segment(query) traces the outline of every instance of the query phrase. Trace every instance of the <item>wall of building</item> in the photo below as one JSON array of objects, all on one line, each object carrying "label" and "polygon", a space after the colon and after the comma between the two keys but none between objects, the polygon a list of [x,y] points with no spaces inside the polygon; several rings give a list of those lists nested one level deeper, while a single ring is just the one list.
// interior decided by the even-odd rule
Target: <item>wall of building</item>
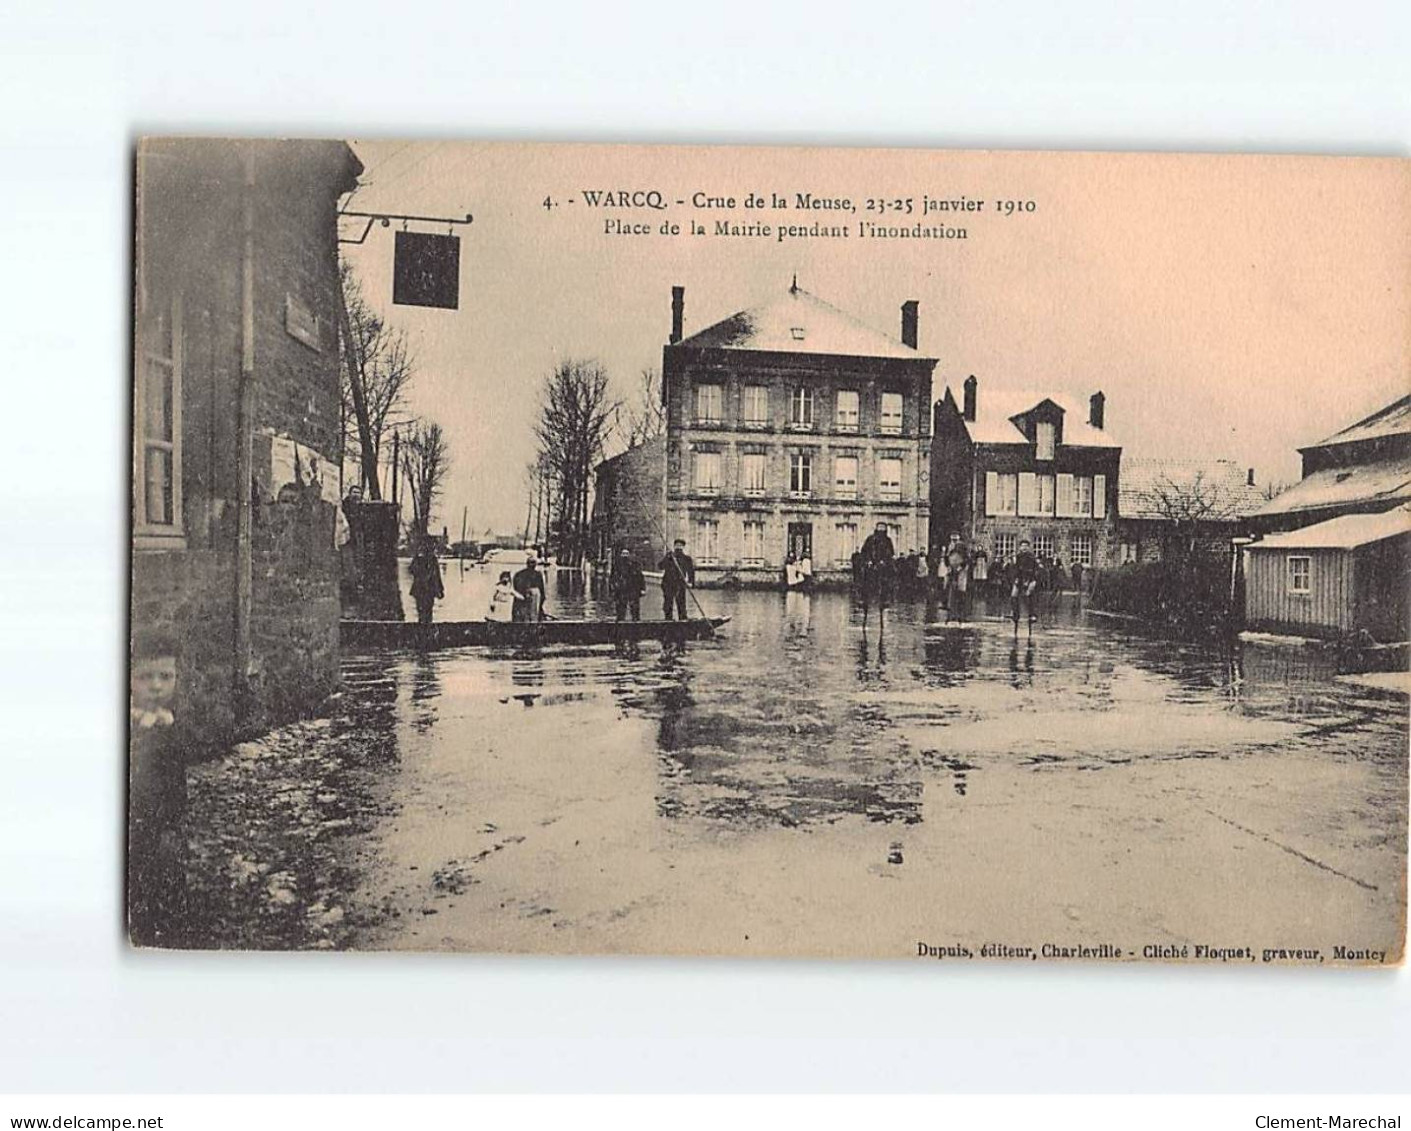
[{"label": "wall of building", "polygon": [[628,547],[641,565],[658,561],[666,552],[662,526],[665,514],[665,437],[660,437],[636,446],[599,465],[596,471],[592,518],[595,557],[601,563],[606,563],[619,548]]},{"label": "wall of building", "polygon": [[[1316,636],[1335,636],[1351,630],[1354,589],[1353,555],[1350,551],[1335,549],[1296,550],[1251,548],[1246,551],[1245,579],[1246,623],[1250,629]],[[1310,561],[1310,588],[1307,594],[1289,591],[1289,557],[1308,557]]]}]

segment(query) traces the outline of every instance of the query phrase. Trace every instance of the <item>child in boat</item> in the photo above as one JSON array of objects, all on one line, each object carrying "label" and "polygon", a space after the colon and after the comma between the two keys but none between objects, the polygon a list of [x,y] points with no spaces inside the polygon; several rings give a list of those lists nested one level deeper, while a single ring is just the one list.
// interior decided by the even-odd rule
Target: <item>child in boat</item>
[{"label": "child in boat", "polygon": [[492,594],[486,620],[498,622],[509,622],[513,620],[514,605],[517,595],[513,586],[510,571],[503,571]]}]

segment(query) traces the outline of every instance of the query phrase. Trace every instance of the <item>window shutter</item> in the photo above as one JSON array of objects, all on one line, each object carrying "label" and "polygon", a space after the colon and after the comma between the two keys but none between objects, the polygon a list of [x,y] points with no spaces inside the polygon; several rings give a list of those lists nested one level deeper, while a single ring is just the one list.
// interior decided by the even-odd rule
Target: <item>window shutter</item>
[{"label": "window shutter", "polygon": [[1037,515],[1039,511],[1039,500],[1037,475],[1032,472],[1020,472],[1018,483],[1018,513],[1022,516],[1030,516]]},{"label": "window shutter", "polygon": [[1093,493],[1093,518],[1105,518],[1107,505],[1106,487],[1107,477],[1103,475],[1095,475]]},{"label": "window shutter", "polygon": [[1071,517],[1074,513],[1074,475],[1059,473],[1057,477],[1056,515],[1060,517]]},{"label": "window shutter", "polygon": [[999,497],[998,472],[988,470],[985,474],[985,515],[994,516],[999,513]]}]

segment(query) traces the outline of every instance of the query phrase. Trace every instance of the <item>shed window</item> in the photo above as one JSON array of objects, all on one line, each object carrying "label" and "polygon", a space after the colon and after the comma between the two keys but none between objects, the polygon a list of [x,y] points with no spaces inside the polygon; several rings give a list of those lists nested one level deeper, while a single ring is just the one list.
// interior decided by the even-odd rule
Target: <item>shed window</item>
[{"label": "shed window", "polygon": [[1311,593],[1311,559],[1307,556],[1289,556],[1287,560],[1288,566],[1288,588],[1291,593]]}]

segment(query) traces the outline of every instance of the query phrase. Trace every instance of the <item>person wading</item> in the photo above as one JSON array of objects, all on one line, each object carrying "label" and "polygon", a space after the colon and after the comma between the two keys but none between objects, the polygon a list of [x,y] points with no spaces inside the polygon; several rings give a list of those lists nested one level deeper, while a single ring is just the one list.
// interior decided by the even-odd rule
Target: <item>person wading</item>
[{"label": "person wading", "polygon": [[865,615],[874,603],[879,610],[886,608],[896,549],[888,535],[885,523],[879,523],[865,541],[862,548],[862,590]]},{"label": "person wading", "polygon": [[622,622],[629,611],[633,621],[640,621],[641,599],[646,589],[645,580],[642,570],[628,549],[624,547],[619,550],[617,558],[613,565],[610,583],[610,591],[615,603],[616,621]]},{"label": "person wading", "polygon": [[517,597],[514,609],[514,620],[521,622],[536,623],[542,620],[546,603],[546,589],[543,575],[538,569],[536,556],[530,554],[525,566],[514,575],[512,584]]},{"label": "person wading", "polygon": [[674,543],[673,551],[667,554],[659,564],[662,574],[663,615],[666,620],[673,620],[673,609],[682,622],[688,620],[686,605],[686,590],[695,586],[694,560],[685,551],[685,540],[677,538]]},{"label": "person wading", "polygon": [[412,583],[410,591],[416,606],[419,625],[431,624],[435,601],[444,597],[444,588],[439,564],[432,539],[424,534],[419,543],[418,549],[410,564]]},{"label": "person wading", "polygon": [[1019,550],[1014,563],[1014,572],[1015,578],[1012,590],[1012,617],[1017,631],[1021,617],[1021,605],[1027,613],[1028,622],[1031,626],[1036,619],[1033,611],[1032,598],[1038,587],[1040,570],[1039,563],[1032,552],[1029,540],[1024,538],[1019,545]]}]

